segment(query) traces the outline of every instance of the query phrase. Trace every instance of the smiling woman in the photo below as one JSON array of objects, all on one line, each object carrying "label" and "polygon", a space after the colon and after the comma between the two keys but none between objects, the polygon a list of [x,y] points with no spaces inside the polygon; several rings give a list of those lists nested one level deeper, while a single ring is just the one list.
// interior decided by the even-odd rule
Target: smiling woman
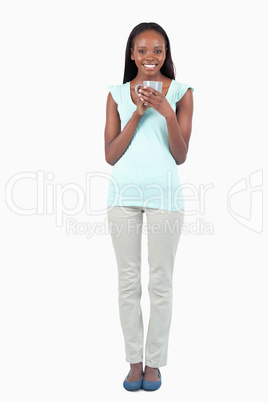
[{"label": "smiling woman", "polygon": [[[161,69],[164,63],[166,55],[166,49],[163,36],[155,33],[149,30],[145,36],[141,34],[137,36],[135,41],[134,48],[131,48],[131,59],[136,61],[135,62],[138,69],[139,65],[144,67],[148,71],[152,71],[156,72],[157,68]],[[146,39],[148,47],[143,45]],[[161,42],[161,45],[157,44]]]},{"label": "smiling woman", "polygon": [[[149,56],[150,61],[150,51],[153,51],[152,55],[160,57],[159,61],[163,61],[159,69],[163,75],[171,79],[175,79],[175,70],[171,55],[170,43],[167,35],[163,28],[157,24],[153,23],[143,23],[136,26],[132,31],[128,39],[125,57],[125,67],[123,83],[133,80],[137,75],[139,71],[136,59],[138,62],[137,53]],[[152,60],[157,64],[157,60]],[[144,59],[146,63],[149,60]],[[148,64],[154,64],[149,62]]]},{"label": "smiling woman", "polygon": [[[119,312],[125,343],[126,359],[130,364],[130,371],[123,384],[126,390],[144,389],[153,391],[161,386],[161,375],[158,368],[167,364],[167,355],[172,306],[172,277],[176,252],[180,236],[180,230],[184,216],[184,204],[177,166],[185,162],[189,146],[192,125],[193,107],[193,87],[175,80],[175,70],[171,56],[169,39],[162,27],[155,23],[141,23],[132,30],[127,42],[123,85],[110,85],[106,110],[105,143],[105,161],[114,166],[108,192],[108,220],[118,268]],[[145,370],[143,375],[143,326],[140,302],[141,294],[141,229],[144,212],[147,217],[148,229],[148,257],[150,273],[149,287],[150,303],[150,318],[145,351]],[[150,87],[151,81],[158,81],[162,83],[162,93]],[[112,229],[116,225],[123,229],[118,237]],[[156,224],[159,230],[156,234],[152,229]],[[139,91],[135,93],[135,87],[141,83]],[[177,231],[166,229],[171,227],[178,227]]]}]

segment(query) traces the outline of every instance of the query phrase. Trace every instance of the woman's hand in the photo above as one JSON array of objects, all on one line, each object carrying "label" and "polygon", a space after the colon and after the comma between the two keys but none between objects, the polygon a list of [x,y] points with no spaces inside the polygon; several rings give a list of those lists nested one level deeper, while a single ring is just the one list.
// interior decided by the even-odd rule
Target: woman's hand
[{"label": "woman's hand", "polygon": [[174,112],[171,106],[164,95],[158,91],[153,89],[153,88],[145,86],[144,86],[139,89],[139,96],[141,101],[146,103],[149,106],[153,108],[166,118],[173,114],[174,114]]},{"label": "woman's hand", "polygon": [[147,110],[149,106],[145,105],[143,99],[142,101],[140,97],[137,100],[137,108],[136,110],[139,115],[142,116],[146,110]]}]

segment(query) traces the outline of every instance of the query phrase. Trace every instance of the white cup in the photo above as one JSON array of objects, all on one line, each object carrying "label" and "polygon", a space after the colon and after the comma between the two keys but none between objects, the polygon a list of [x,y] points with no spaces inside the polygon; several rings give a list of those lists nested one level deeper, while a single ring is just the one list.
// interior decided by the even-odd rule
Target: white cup
[{"label": "white cup", "polygon": [[[139,96],[138,89],[140,87],[145,86],[150,87],[162,93],[162,84],[164,83],[157,81],[143,81],[143,84],[139,84],[135,86],[135,91]],[[146,103],[143,104],[147,105]]]}]

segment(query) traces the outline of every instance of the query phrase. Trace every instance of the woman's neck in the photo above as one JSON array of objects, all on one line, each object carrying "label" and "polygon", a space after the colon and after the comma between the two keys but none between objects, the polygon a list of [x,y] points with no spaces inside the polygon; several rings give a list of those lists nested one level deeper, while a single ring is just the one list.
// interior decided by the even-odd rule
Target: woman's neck
[{"label": "woman's neck", "polygon": [[135,77],[133,81],[141,83],[141,82],[146,81],[163,81],[166,77],[159,71],[155,74],[144,74],[143,72],[139,71],[138,72],[136,77]]}]

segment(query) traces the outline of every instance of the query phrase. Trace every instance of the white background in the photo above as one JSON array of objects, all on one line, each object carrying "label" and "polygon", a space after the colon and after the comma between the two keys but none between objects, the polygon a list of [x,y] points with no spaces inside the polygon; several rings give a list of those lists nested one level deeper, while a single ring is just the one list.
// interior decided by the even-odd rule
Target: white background
[{"label": "white background", "polygon": [[[1,310],[0,324],[1,401],[71,401],[145,399],[162,400],[175,395],[179,401],[267,401],[268,350],[267,303],[267,224],[266,218],[267,144],[267,23],[265,1],[205,1],[123,2],[48,1],[2,1],[0,10],[1,68],[1,280],[0,284]],[[186,209],[196,213],[185,218],[193,224],[189,233],[181,235],[174,274],[174,310],[170,337],[168,366],[162,368],[163,386],[155,393],[127,393],[121,385],[129,367],[124,358],[124,349],[117,304],[117,269],[104,211],[92,215],[91,210],[105,210],[108,181],[104,176],[111,174],[112,167],[104,161],[104,132],[107,85],[122,83],[126,41],[133,27],[141,22],[158,22],[167,32],[177,73],[176,80],[195,87],[193,128],[187,162],[178,167],[181,181],[196,189],[197,199],[185,199]],[[143,239],[143,303],[145,328],[148,320],[148,312],[146,235]],[[63,214],[60,222],[61,211],[74,208],[83,195],[90,207],[78,213]],[[39,211],[27,216],[11,210],[15,203],[22,211],[39,206]],[[76,231],[67,232],[67,219],[71,219]],[[82,232],[86,223],[92,227],[91,237]],[[24,177],[10,187],[12,177],[19,174]],[[201,191],[203,186],[210,186],[203,198]],[[37,201],[37,171],[39,180],[39,197]],[[79,198],[71,188],[80,188]],[[212,227],[212,233],[206,233],[205,227]],[[91,176],[86,190],[86,175]]]}]

